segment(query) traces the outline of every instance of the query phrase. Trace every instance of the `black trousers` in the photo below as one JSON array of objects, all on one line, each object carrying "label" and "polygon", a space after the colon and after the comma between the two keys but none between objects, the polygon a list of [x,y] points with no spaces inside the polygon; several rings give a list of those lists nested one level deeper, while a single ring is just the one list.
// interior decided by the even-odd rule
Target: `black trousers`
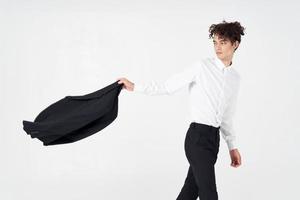
[{"label": "black trousers", "polygon": [[209,125],[192,122],[189,127],[185,137],[184,146],[186,156],[189,163],[190,164],[184,184],[176,200],[196,200],[198,196],[202,200],[218,200],[218,196],[216,184],[215,174],[215,170],[214,166],[216,162],[219,150],[220,136],[219,131],[220,127],[214,127]]}]

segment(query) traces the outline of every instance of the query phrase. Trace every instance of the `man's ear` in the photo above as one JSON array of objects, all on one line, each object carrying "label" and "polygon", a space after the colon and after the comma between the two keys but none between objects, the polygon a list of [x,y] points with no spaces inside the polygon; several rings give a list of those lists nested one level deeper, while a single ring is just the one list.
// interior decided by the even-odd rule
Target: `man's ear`
[{"label": "man's ear", "polygon": [[235,48],[236,50],[239,45],[239,42],[237,41],[235,41],[234,46],[235,44]]}]

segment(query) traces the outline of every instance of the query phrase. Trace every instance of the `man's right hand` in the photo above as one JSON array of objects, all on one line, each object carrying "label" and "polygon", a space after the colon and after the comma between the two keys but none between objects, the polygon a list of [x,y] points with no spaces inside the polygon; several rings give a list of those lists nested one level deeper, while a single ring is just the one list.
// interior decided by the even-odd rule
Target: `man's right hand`
[{"label": "man's right hand", "polygon": [[134,89],[134,83],[123,77],[121,78],[116,79],[119,80],[118,83],[121,84],[123,83],[124,84],[122,88],[124,88],[128,90],[129,91],[133,91]]}]

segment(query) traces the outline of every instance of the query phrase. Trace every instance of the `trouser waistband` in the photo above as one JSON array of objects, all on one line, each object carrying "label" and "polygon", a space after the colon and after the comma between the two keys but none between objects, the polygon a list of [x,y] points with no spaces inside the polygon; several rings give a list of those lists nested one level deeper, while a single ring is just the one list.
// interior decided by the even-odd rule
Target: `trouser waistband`
[{"label": "trouser waistband", "polygon": [[211,129],[218,130],[220,129],[220,125],[219,127],[215,127],[210,125],[204,124],[203,123],[191,122],[190,125],[190,127],[197,128],[201,128],[208,129],[213,130]]}]

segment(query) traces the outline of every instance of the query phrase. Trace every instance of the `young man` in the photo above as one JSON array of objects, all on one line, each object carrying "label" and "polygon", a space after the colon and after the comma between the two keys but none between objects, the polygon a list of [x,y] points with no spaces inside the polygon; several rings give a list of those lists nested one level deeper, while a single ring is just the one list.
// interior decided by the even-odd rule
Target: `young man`
[{"label": "young man", "polygon": [[198,196],[202,200],[218,200],[218,195],[215,178],[215,171],[214,166],[217,159],[217,155],[219,151],[220,131],[227,145],[231,159],[231,167],[237,167],[241,165],[241,157],[236,144],[236,134],[233,125],[233,118],[236,108],[237,97],[240,81],[240,77],[238,73],[235,69],[235,65],[232,61],[234,53],[238,47],[241,41],[241,35],[244,35],[244,29],[239,22],[228,22],[224,21],[218,24],[212,24],[209,29],[209,38],[213,38],[215,56],[205,58],[193,63],[193,65],[178,73],[174,74],[165,81],[161,83],[156,81],[152,81],[148,83],[134,83],[125,78],[119,78],[119,84],[124,83],[123,88],[149,95],[156,95],[171,94],[188,85],[191,122],[186,135],[184,145],[186,157],[190,165],[187,174],[184,184],[176,200],[196,200]]}]

